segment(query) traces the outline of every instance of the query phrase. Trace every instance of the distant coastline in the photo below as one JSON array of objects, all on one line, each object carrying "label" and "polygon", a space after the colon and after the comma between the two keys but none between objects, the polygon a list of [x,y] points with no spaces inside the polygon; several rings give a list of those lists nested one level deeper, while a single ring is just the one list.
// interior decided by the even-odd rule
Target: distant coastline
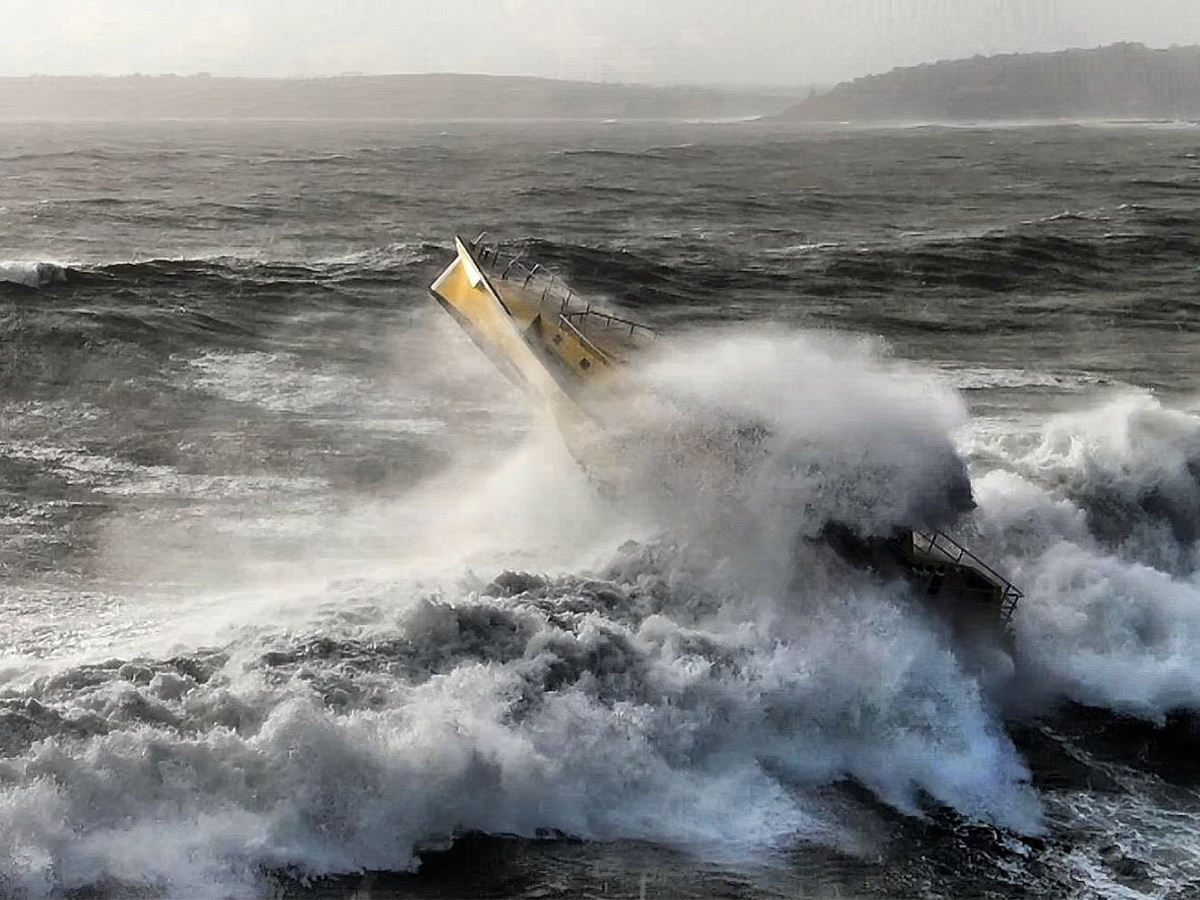
[{"label": "distant coastline", "polygon": [[188,119],[441,120],[569,120],[740,119],[776,114],[794,101],[796,95],[774,90],[596,83],[526,77],[444,74],[311,78],[237,78],[204,76],[150,76],[100,77],[42,76],[0,78],[0,120],[33,119],[115,119],[138,120]]},{"label": "distant coastline", "polygon": [[774,117],[775,121],[877,123],[1088,120],[1200,120],[1200,46],[1153,49],[1132,42],[1091,49],[1074,49],[1051,53],[1012,54],[945,61],[898,69],[841,83],[825,94],[811,96]]},{"label": "distant coastline", "polygon": [[1141,44],[1123,43],[1096,48],[957,59],[901,68],[844,82],[822,92],[800,88],[679,86],[568,81],[534,77],[445,74],[280,78],[144,75],[114,77],[38,76],[0,78],[0,120],[233,120],[616,121],[728,121],[760,119],[770,123],[843,123],[865,125],[936,123],[1026,123],[1056,121],[1200,121],[1200,46],[1149,49]]}]

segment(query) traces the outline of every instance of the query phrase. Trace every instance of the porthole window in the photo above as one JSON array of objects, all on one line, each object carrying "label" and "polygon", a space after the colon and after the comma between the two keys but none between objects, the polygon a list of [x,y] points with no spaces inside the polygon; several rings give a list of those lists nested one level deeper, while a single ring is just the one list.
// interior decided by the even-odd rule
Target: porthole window
[{"label": "porthole window", "polygon": [[580,367],[585,370],[589,369],[591,365],[591,361],[585,358],[580,361]]}]

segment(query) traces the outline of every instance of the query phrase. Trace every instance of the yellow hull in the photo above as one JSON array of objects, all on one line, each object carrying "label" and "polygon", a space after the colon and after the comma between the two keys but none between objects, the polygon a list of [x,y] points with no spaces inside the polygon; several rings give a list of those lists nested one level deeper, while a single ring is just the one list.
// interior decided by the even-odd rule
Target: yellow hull
[{"label": "yellow hull", "polygon": [[565,413],[570,417],[582,414],[577,405],[552,376],[526,339],[525,333],[533,324],[536,315],[530,309],[518,309],[520,316],[514,314],[513,307],[505,303],[462,240],[455,238],[457,257],[430,287],[434,295],[501,370],[520,385],[531,391],[557,414]]},{"label": "yellow hull", "polygon": [[551,411],[573,451],[594,432],[593,416],[585,410],[587,397],[597,383],[607,381],[629,351],[654,338],[651,328],[571,302],[574,295],[553,277],[510,260],[506,266],[488,250],[455,237],[456,257],[431,285],[432,294],[503,373]]}]

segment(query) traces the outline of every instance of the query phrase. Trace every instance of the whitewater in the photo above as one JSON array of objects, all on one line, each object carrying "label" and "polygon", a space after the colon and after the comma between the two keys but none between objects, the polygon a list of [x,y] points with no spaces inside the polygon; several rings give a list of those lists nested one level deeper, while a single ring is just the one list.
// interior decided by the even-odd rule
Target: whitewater
[{"label": "whitewater", "polygon": [[[511,895],[952,896],[1178,896],[1200,884],[1193,718],[1200,696],[1193,663],[1200,640],[1200,435],[1187,282],[1199,237],[1189,222],[1187,131],[1044,129],[808,133],[749,124],[554,128],[365,126],[335,132],[318,125],[88,125],[61,134],[34,124],[17,129],[0,276],[2,516],[0,548],[0,894],[20,896]],[[425,293],[457,232],[486,229],[510,237],[590,296],[652,323],[669,336],[630,373],[644,392],[608,411],[624,455],[620,491],[578,466],[547,417],[507,383]],[[947,511],[968,484],[974,503],[953,532],[1024,589],[1009,645],[964,646],[911,588],[850,566],[815,536],[832,520],[871,535]],[[744,419],[766,423],[766,439],[729,442]],[[697,462],[696,435],[718,450]]]}]

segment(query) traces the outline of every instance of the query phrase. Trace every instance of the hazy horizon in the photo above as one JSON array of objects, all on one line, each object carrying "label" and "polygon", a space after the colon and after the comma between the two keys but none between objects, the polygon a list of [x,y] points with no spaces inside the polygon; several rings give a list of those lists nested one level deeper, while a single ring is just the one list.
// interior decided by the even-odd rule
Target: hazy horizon
[{"label": "hazy horizon", "polygon": [[651,6],[637,0],[582,0],[569,4],[545,0],[443,0],[435,5],[406,0],[384,4],[366,0],[344,0],[336,6],[316,0],[212,0],[202,8],[177,0],[162,0],[152,7],[130,2],[94,3],[87,0],[0,0],[0,75],[209,75],[243,77],[325,77],[341,75],[468,74],[682,85],[800,86],[832,83],[901,66],[976,55],[1048,51],[1132,41],[1155,47],[1200,43],[1200,4],[1187,0],[801,0],[677,0]]}]

